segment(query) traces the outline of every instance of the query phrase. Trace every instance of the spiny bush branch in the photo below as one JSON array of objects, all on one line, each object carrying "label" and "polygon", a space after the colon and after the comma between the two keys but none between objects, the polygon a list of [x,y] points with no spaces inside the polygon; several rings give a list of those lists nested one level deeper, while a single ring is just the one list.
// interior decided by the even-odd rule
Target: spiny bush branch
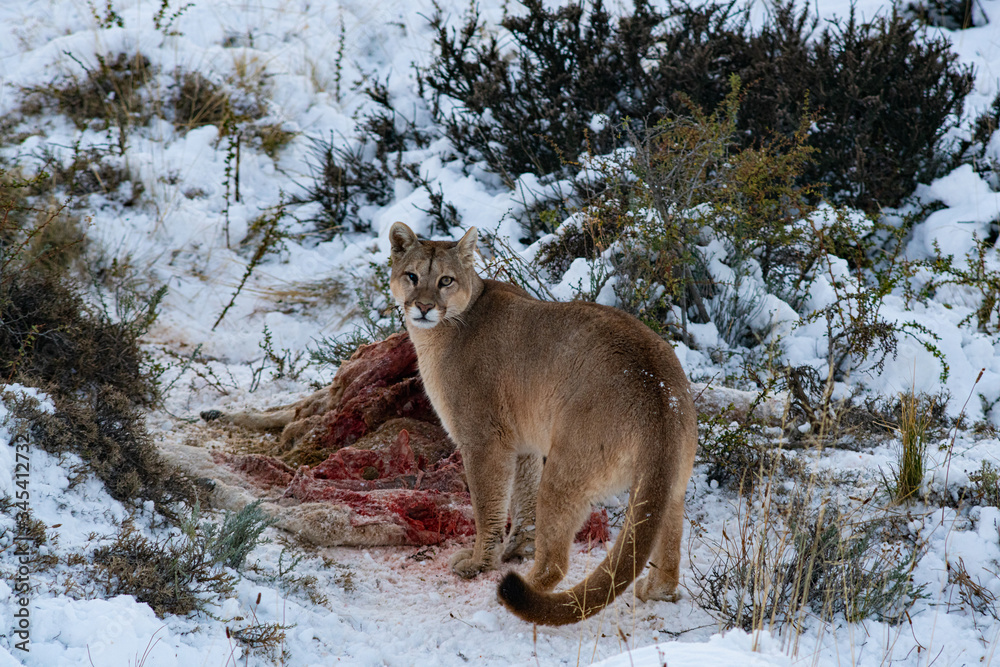
[{"label": "spiny bush branch", "polygon": [[230,300],[224,308],[213,325],[213,331],[221,322],[230,308],[234,305],[235,301],[245,284],[264,257],[282,244],[287,235],[281,225],[286,213],[286,203],[281,203],[273,209],[271,213],[264,216],[251,226],[251,234],[259,234],[260,240],[249,262],[239,283]]}]

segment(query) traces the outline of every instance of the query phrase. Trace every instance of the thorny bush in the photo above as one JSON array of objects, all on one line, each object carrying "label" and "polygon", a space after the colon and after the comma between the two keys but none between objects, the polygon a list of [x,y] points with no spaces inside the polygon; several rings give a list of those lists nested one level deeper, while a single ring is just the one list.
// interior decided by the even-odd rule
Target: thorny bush
[{"label": "thorny bush", "polygon": [[949,149],[940,140],[956,123],[973,82],[971,68],[959,66],[946,38],[928,36],[915,18],[894,9],[863,23],[854,13],[817,31],[818,20],[792,0],[777,3],[760,29],[751,28],[749,12],[736,3],[691,5],[672,0],[662,13],[644,0],[634,0],[632,12],[613,18],[600,0],[548,9],[541,0],[523,0],[524,12],[508,14],[501,25],[514,41],[510,50],[499,33],[484,28],[474,8],[459,29],[451,29],[440,11],[430,21],[437,34],[435,61],[419,75],[438,119],[459,152],[484,161],[512,187],[519,173],[542,175],[578,172],[582,154],[601,155],[610,152],[623,125],[643,121],[649,125],[686,111],[685,96],[701,107],[714,108],[728,95],[728,78],[735,73],[747,84],[737,139],[744,148],[779,136],[792,139],[808,109],[816,115],[807,139],[816,152],[814,162],[802,173],[803,183],[824,183],[823,192],[834,201],[870,210],[898,204],[920,180],[928,179],[949,163]]}]

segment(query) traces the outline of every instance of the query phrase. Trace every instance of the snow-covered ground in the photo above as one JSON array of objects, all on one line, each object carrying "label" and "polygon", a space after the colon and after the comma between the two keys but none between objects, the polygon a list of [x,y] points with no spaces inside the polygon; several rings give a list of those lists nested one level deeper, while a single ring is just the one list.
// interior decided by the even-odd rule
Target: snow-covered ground
[{"label": "snow-covered ground", "polygon": [[[809,623],[793,638],[733,631],[719,635],[714,620],[687,595],[678,603],[637,603],[627,594],[601,615],[573,627],[534,629],[508,614],[495,601],[496,572],[465,582],[448,572],[448,557],[459,545],[434,546],[423,560],[416,548],[310,549],[292,574],[316,579],[312,597],[276,577],[284,547],[277,532],[249,556],[258,566],[209,614],[160,619],[133,598],[93,599],[82,590],[69,595],[71,570],[62,564],[37,576],[30,606],[30,653],[16,649],[17,595],[0,579],[0,665],[209,665],[282,663],[292,665],[556,664],[669,665],[957,665],[990,664],[1000,640],[1000,620],[962,605],[948,568],[958,561],[993,597],[1000,596],[1000,511],[991,506],[957,511],[930,507],[905,517],[905,525],[925,546],[912,578],[925,592],[903,623]],[[220,325],[213,327],[246,272],[248,256],[228,249],[222,222],[226,205],[226,145],[211,126],[182,133],[164,120],[131,132],[127,168],[146,186],[141,205],[128,209],[102,195],[91,195],[86,207],[89,251],[131,266],[151,286],[169,286],[160,316],[146,341],[153,354],[190,355],[197,345],[226,394],[187,371],[174,383],[163,408],[147,418],[155,438],[179,442],[200,432],[186,421],[208,407],[257,408],[290,401],[331,377],[331,370],[308,367],[298,378],[267,381],[250,393],[266,326],[276,350],[304,351],[318,336],[334,336],[354,327],[352,288],[388,257],[387,228],[400,219],[422,234],[430,230],[428,191],[397,180],[391,203],[362,210],[374,230],[316,243],[290,242],[256,268]],[[356,116],[371,102],[350,84],[363,78],[386,81],[397,108],[425,126],[431,119],[416,90],[412,65],[430,59],[432,1],[197,1],[182,13],[167,36],[152,26],[159,1],[121,0],[112,3],[125,27],[98,28],[88,1],[6,1],[0,8],[0,117],[8,117],[20,103],[19,87],[41,85],[95,63],[97,55],[141,51],[160,72],[154,86],[167,91],[178,68],[222,81],[263,70],[269,101],[267,120],[299,135],[273,159],[260,151],[244,149],[240,169],[241,202],[229,203],[229,237],[238,242],[254,219],[309,179],[309,138],[353,137]],[[947,413],[957,418],[967,397],[966,419],[1000,425],[1000,364],[1000,340],[958,325],[972,310],[965,294],[955,290],[951,302],[906,307],[901,297],[889,296],[884,307],[888,319],[915,320],[938,335],[951,372],[942,386],[938,360],[916,341],[901,338],[898,354],[878,377],[864,379],[869,391],[888,396],[907,390],[952,396]],[[30,449],[32,511],[57,538],[48,548],[57,556],[97,547],[127,513],[94,479],[69,483],[77,460]],[[966,165],[916,193],[942,206],[916,229],[906,251],[915,258],[931,253],[936,238],[943,250],[961,257],[1000,215],[1000,196]],[[487,172],[448,161],[441,141],[406,156],[457,210],[462,222],[499,234],[523,252],[511,213],[523,206],[522,190],[509,191]],[[948,34],[961,61],[976,66],[976,89],[966,100],[966,120],[988,107],[1000,88],[1000,0],[978,1],[990,24]],[[713,546],[736,516],[738,499],[713,487],[699,468],[688,491],[687,517],[697,528],[687,541],[682,571],[711,562]],[[967,431],[931,444],[927,488],[947,495],[985,461],[1000,465],[1000,440]],[[842,481],[844,494],[868,497],[895,460],[895,441],[851,451],[828,451],[809,463]],[[45,149],[69,161],[74,144],[104,146],[109,137],[54,114],[27,121],[33,134],[4,153],[29,167]],[[226,633],[251,619],[287,626],[283,654],[249,657]],[[791,331],[786,347],[792,364],[813,363],[826,352],[821,322]],[[709,379],[720,370],[709,353],[677,348],[689,376]],[[16,447],[0,445],[0,494],[15,497]],[[575,553],[567,580],[575,581],[604,556],[601,547]],[[11,567],[13,515],[0,515],[0,565]],[[347,297],[339,300],[302,296],[321,279],[342,285]],[[843,0],[814,2],[821,17],[844,16],[853,3]],[[482,0],[482,17],[496,25],[508,2]],[[437,2],[456,23],[469,4],[463,0]],[[879,0],[857,0],[860,15],[888,11]],[[162,533],[149,510],[136,521],[149,535]],[[579,276],[572,271],[553,291],[569,297]],[[0,443],[12,441],[6,408],[0,406]],[[988,154],[1000,160],[1000,134],[995,134]],[[719,333],[705,329],[698,340],[707,347]],[[818,307],[826,297],[820,284],[813,295]],[[293,223],[291,232],[307,230],[308,223]],[[537,187],[527,175],[519,184]]]}]

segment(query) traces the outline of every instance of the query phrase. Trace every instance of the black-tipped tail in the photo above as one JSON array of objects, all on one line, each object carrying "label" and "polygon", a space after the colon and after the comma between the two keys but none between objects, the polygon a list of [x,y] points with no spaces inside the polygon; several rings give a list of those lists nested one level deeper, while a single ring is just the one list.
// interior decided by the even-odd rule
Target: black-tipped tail
[{"label": "black-tipped tail", "polygon": [[525,581],[516,572],[509,572],[503,577],[498,586],[498,597],[503,604],[512,610],[522,608],[526,605],[530,593]]},{"label": "black-tipped tail", "polygon": [[616,541],[601,564],[584,579],[570,590],[554,593],[537,591],[513,571],[504,576],[498,587],[498,597],[502,604],[521,619],[531,623],[557,626],[578,622],[597,613],[608,605],[634,581],[647,562],[658,534],[662,515],[666,508],[669,487],[663,481],[675,479],[669,460],[660,462],[662,466],[653,477],[656,483],[638,484],[632,489],[625,523]]},{"label": "black-tipped tail", "polygon": [[522,620],[543,625],[555,626],[571,624],[582,620],[588,615],[570,592],[556,594],[540,593],[531,588],[521,576],[514,572],[508,572],[498,585],[498,597],[501,603]]}]

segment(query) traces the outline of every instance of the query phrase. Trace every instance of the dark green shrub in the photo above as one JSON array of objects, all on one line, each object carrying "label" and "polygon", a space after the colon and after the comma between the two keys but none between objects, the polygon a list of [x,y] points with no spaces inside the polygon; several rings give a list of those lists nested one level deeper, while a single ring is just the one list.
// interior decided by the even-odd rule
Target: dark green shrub
[{"label": "dark green shrub", "polygon": [[[449,32],[439,12],[430,21],[436,32],[437,57],[431,67],[421,73],[422,81],[431,91],[435,109],[457,151],[486,161],[495,172],[502,174],[511,186],[519,173],[549,174],[573,168],[581,152],[604,153],[613,147],[615,126],[625,117],[646,118],[657,104],[655,97],[659,91],[641,67],[656,42],[651,31],[665,19],[642,0],[636,1],[634,13],[615,23],[599,0],[585,13],[582,4],[570,4],[549,12],[540,0],[526,0],[527,15],[506,17],[502,26],[511,32],[518,49],[514,59],[506,59],[493,32],[483,38],[478,13],[473,8],[460,32]],[[591,117],[596,113],[608,114],[611,122],[601,131],[590,130]],[[442,105],[445,97],[462,103],[456,110]]]},{"label": "dark green shrub", "polygon": [[920,0],[916,2],[907,3],[906,10],[928,25],[945,28],[951,30],[959,30],[981,25],[985,25],[988,21],[981,9],[978,0]]},{"label": "dark green shrub", "polygon": [[[729,92],[728,77],[736,73],[745,84],[737,139],[744,148],[795,135],[808,108],[816,114],[808,143],[817,150],[813,164],[802,173],[803,183],[825,182],[825,193],[834,200],[867,209],[898,204],[920,180],[931,179],[950,158],[939,140],[955,125],[973,81],[971,69],[958,66],[946,38],[923,35],[917,22],[895,10],[868,23],[859,23],[854,14],[815,33],[818,22],[791,1],[778,4],[760,30],[751,29],[748,14],[737,10],[735,1],[726,5],[673,3],[661,14],[642,0],[634,0],[632,12],[614,20],[598,0],[587,9],[574,3],[549,11],[540,0],[527,0],[525,16],[509,16],[502,22],[516,46],[512,57],[502,51],[496,33],[484,31],[474,10],[459,31],[449,31],[439,13],[430,22],[437,33],[435,62],[420,75],[440,120],[458,151],[484,161],[510,184],[523,171],[543,175],[577,171],[581,153],[602,154],[613,148],[623,121],[644,120],[647,125],[686,112],[685,96],[702,108],[716,108]],[[609,122],[591,127],[594,114],[605,114]]]},{"label": "dark green shrub", "polygon": [[158,292],[146,305],[144,311],[133,313],[133,319],[113,321],[108,315],[85,303],[78,289],[58,277],[39,272],[11,271],[0,280],[0,375],[67,395],[96,391],[105,386],[111,386],[123,392],[141,405],[151,405],[156,399],[156,392],[137,339],[153,321],[162,292]]},{"label": "dark green shrub", "polygon": [[871,24],[860,24],[853,13],[848,19],[825,29],[813,51],[815,68],[822,74],[817,91],[811,94],[812,103],[821,109],[820,134],[810,143],[819,150],[815,177],[826,182],[828,192],[834,199],[869,210],[877,206],[895,206],[913,190],[918,181],[930,181],[951,160],[939,142],[946,133],[957,125],[965,99],[973,85],[972,67],[960,67],[945,37],[929,38],[915,22],[902,15],[894,8],[890,15],[877,17]]},{"label": "dark green shrub", "polygon": [[290,203],[297,205],[312,203],[319,205],[320,213],[308,220],[315,224],[320,236],[326,238],[345,231],[369,231],[370,221],[359,213],[365,205],[383,206],[389,203],[394,195],[394,179],[401,178],[428,191],[431,205],[427,212],[431,215],[440,231],[445,232],[450,225],[457,224],[457,212],[452,204],[445,202],[440,190],[435,192],[429,182],[419,176],[418,165],[403,160],[404,151],[427,147],[430,135],[395,108],[386,83],[374,79],[362,90],[374,105],[356,121],[356,139],[344,137],[313,138],[309,158],[310,181],[302,186],[302,192],[292,197]]},{"label": "dark green shrub", "polygon": [[388,167],[391,157],[399,170],[408,166],[401,163],[401,153],[406,150],[427,147],[430,138],[427,131],[417,127],[415,123],[396,109],[388,89],[388,79],[383,83],[376,79],[363,89],[364,93],[376,106],[360,118],[357,126],[360,136],[368,143],[375,145],[375,158]]},{"label": "dark green shrub", "polygon": [[391,176],[372,158],[365,144],[351,146],[346,139],[339,142],[332,134],[329,139],[314,138],[308,159],[311,181],[303,186],[303,192],[291,198],[290,203],[294,205],[313,203],[319,206],[319,213],[309,220],[314,223],[321,237],[328,238],[345,231],[368,231],[371,221],[358,215],[361,207],[368,204],[382,206],[388,204],[393,194],[393,182]]}]

